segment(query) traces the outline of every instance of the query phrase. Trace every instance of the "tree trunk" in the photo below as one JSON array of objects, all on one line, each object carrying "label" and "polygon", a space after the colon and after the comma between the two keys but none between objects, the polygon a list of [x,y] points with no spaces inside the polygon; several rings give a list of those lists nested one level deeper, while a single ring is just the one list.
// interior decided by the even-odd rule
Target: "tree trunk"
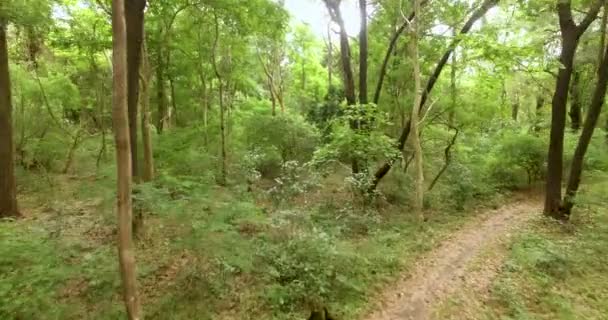
[{"label": "tree trunk", "polygon": [[519,97],[516,93],[515,100],[512,105],[512,120],[516,122],[517,122],[518,118],[519,111],[520,105]]},{"label": "tree trunk", "polygon": [[12,113],[11,86],[9,73],[8,50],[6,31],[7,23],[0,18],[0,218],[5,217],[16,217],[20,216],[17,204],[17,200],[16,183],[14,171],[14,147],[12,127]]},{"label": "tree trunk", "polygon": [[[392,36],[390,41],[389,46],[385,54],[379,73],[378,81],[376,87],[373,99],[374,104],[378,104],[382,91],[383,84],[388,68],[388,63],[396,47],[399,38],[407,28],[409,24],[415,17],[415,12],[412,12],[408,17]],[[428,0],[423,0],[421,5],[425,4]]]},{"label": "tree trunk", "polygon": [[541,127],[540,126],[541,122],[542,110],[543,106],[544,108],[545,100],[541,93],[538,93],[536,99],[535,116],[534,131],[536,132],[540,131]]},{"label": "tree trunk", "polygon": [[562,219],[566,218],[561,211],[561,196],[563,165],[563,148],[568,96],[570,82],[573,70],[573,61],[580,37],[595,19],[604,1],[602,0],[597,0],[580,24],[577,26],[574,22],[572,14],[570,0],[560,1],[557,6],[562,42],[562,47],[560,57],[561,67],[558,73],[555,90],[552,101],[551,130],[547,166],[546,189],[544,211],[545,215],[558,219]]},{"label": "tree trunk", "polygon": [[147,182],[154,180],[154,164],[151,131],[151,122],[150,99],[149,90],[151,75],[151,73],[146,46],[142,46],[142,60],[140,101],[141,105],[141,124],[143,148],[143,164],[142,181]]},{"label": "tree trunk", "polygon": [[367,18],[367,0],[359,0],[360,13],[361,23],[361,27],[359,35],[359,104],[364,105],[368,103],[367,81],[368,75],[368,41]]},{"label": "tree trunk", "polygon": [[112,4],[113,55],[113,124],[116,146],[117,176],[117,202],[118,224],[118,250],[123,289],[123,298],[126,306],[128,319],[133,320],[141,319],[141,310],[137,291],[135,257],[133,248],[132,233],[131,182],[132,177],[128,114],[127,53],[127,45],[124,6],[123,0],[114,0]]},{"label": "tree trunk", "polygon": [[[420,219],[420,220],[424,220],[423,206],[424,198],[424,183],[423,156],[418,127],[419,123],[419,106],[422,98],[421,89],[421,83],[420,66],[418,48],[418,33],[419,19],[417,19],[411,24],[412,32],[410,43],[411,49],[411,55],[413,66],[413,75],[415,82],[415,99],[411,114],[411,129],[412,133],[410,138],[414,152],[415,174],[415,191],[414,210]],[[414,0],[414,4],[416,15],[420,16],[420,0]]]},{"label": "tree trunk", "polygon": [[[171,94],[171,110],[168,117],[167,123],[177,125],[178,121],[177,108],[177,104],[175,90],[175,83],[174,78],[171,72],[170,71],[167,73],[167,77],[169,82],[169,87]],[[170,67],[171,59],[171,51],[167,49],[167,66]]]},{"label": "tree trunk", "polygon": [[162,135],[167,119],[167,103],[165,91],[164,68],[164,60],[162,50],[162,44],[160,40],[159,41],[157,52],[156,78],[158,111],[157,128],[158,133]]},{"label": "tree trunk", "polygon": [[570,110],[569,114],[571,122],[571,129],[575,132],[579,130],[581,126],[582,116],[581,107],[582,109],[582,104],[580,92],[580,71],[576,70],[573,70],[572,82],[571,87]]},{"label": "tree trunk", "polygon": [[215,23],[215,39],[212,54],[212,60],[213,66],[218,82],[219,103],[220,111],[220,127],[221,149],[221,173],[219,181],[219,185],[225,185],[227,181],[227,163],[226,146],[225,119],[224,91],[224,85],[222,77],[217,64],[217,53],[219,42],[219,23],[218,19],[217,14],[214,13]]},{"label": "tree trunk", "polygon": [[[452,54],[451,62],[450,85],[450,89],[451,103],[449,113],[449,117],[448,121],[449,125],[453,125],[457,101],[456,73],[456,69],[457,59],[456,53]],[[456,37],[457,33],[457,29],[454,25],[452,28],[452,37]]]},{"label": "tree trunk", "polygon": [[[449,58],[462,39],[462,37],[456,37],[452,42],[438,63],[433,73],[427,82],[426,88],[422,93],[422,97],[418,106],[419,110],[425,105],[428,94],[431,92]],[[471,16],[462,28],[459,34],[462,35],[467,34],[478,19],[479,20],[489,10],[497,4],[499,0],[485,0],[479,8]],[[386,162],[376,170],[370,189],[374,190],[380,181],[390,170],[394,161],[391,160]],[[403,150],[411,129],[411,121],[410,119],[403,128],[397,144],[398,150]]]},{"label": "tree trunk", "polygon": [[137,127],[138,104],[139,92],[139,71],[141,60],[141,50],[143,39],[144,17],[144,11],[146,4],[146,0],[125,0],[125,16],[127,35],[127,61],[128,93],[128,110],[132,171],[134,182],[138,182],[140,177],[139,173]]},{"label": "tree trunk", "polygon": [[564,218],[568,220],[575,202],[575,198],[580,184],[584,161],[584,157],[596,126],[603,106],[608,84],[608,49],[598,69],[598,80],[587,116],[584,123],[583,129],[574,154],[565,196],[561,212]]},{"label": "tree trunk", "polygon": [[333,68],[333,46],[331,34],[331,26],[329,23],[327,27],[328,45],[328,59],[327,63],[328,73],[328,88],[331,88],[332,84]]},{"label": "tree trunk", "polygon": [[552,101],[551,130],[548,157],[545,206],[544,211],[545,215],[551,216],[556,218],[560,218],[561,190],[561,186],[563,167],[563,154],[564,132],[566,121],[566,107],[568,96],[569,86],[577,40],[574,33],[570,32],[570,34],[564,34],[562,51],[560,57],[560,61],[564,67],[559,69],[555,92]]}]

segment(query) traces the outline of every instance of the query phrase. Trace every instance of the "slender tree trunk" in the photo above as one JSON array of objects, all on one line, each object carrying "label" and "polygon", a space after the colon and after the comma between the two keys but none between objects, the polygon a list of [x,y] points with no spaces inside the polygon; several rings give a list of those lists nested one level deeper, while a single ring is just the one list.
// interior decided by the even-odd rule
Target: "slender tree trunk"
[{"label": "slender tree trunk", "polygon": [[137,126],[138,105],[139,91],[139,71],[141,60],[141,50],[143,39],[144,17],[144,11],[146,4],[146,0],[125,0],[125,16],[127,35],[127,61],[128,93],[128,111],[131,155],[133,179],[136,184],[140,177],[139,172]]},{"label": "slender tree trunk", "polygon": [[151,122],[150,99],[149,89],[150,85],[151,73],[147,49],[145,43],[142,47],[142,52],[141,89],[140,93],[141,113],[141,124],[143,148],[143,164],[142,181],[147,182],[154,180],[154,166],[153,151],[151,129]]},{"label": "slender tree trunk", "polygon": [[562,209],[562,214],[565,219],[569,218],[572,209],[575,203],[575,198],[580,184],[585,155],[597,124],[603,106],[608,84],[608,47],[606,52],[598,69],[598,80],[589,110],[586,117],[581,135],[574,154],[565,196]]},{"label": "slender tree trunk", "polygon": [[575,132],[579,130],[581,126],[582,118],[582,104],[580,92],[580,71],[576,70],[573,70],[573,74],[571,88],[570,110],[569,114],[571,122],[571,129]]},{"label": "slender tree trunk", "polygon": [[[456,79],[456,75],[457,59],[456,52],[452,53],[451,62],[450,85],[451,104],[449,112],[449,117],[448,121],[450,125],[453,125],[454,121],[455,112],[457,103],[457,94]],[[452,26],[452,36],[455,38],[457,34],[457,30],[456,26]]]},{"label": "slender tree trunk", "polygon": [[[414,10],[392,36],[390,41],[389,46],[385,54],[379,73],[378,80],[373,99],[374,104],[378,104],[382,91],[384,81],[388,68],[388,64],[391,57],[396,48],[399,37],[404,33],[407,28],[409,24],[415,17],[415,13]],[[421,5],[426,4],[427,0],[423,0]]]},{"label": "slender tree trunk", "polygon": [[[331,0],[324,0],[332,20],[336,22],[340,29],[340,52],[342,68],[344,80],[344,89],[346,101],[348,106],[355,106],[356,104],[355,82],[351,62],[351,54],[348,36],[339,6],[341,1]],[[354,175],[360,172],[359,159],[353,157],[352,162],[352,171]],[[350,126],[352,130],[359,130],[359,124],[355,121],[351,121]]]},{"label": "slender tree trunk", "polygon": [[[425,89],[422,93],[422,97],[418,106],[421,111],[425,104],[428,96],[431,92],[449,58],[462,39],[462,37],[456,37],[452,42],[438,63],[433,73],[428,80]],[[460,31],[460,35],[467,34],[471,29],[473,25],[493,7],[497,4],[499,0],[485,0],[477,10],[472,14]],[[374,190],[380,181],[390,170],[394,162],[391,160],[386,162],[376,170],[370,189]],[[402,129],[397,145],[398,150],[403,150],[406,142],[410,134],[411,128],[411,121],[408,121]]]},{"label": "slender tree trunk", "polygon": [[519,113],[520,106],[519,95],[517,94],[516,93],[515,100],[512,105],[512,120],[517,122]]},{"label": "slender tree trunk", "polygon": [[[410,42],[411,50],[411,55],[413,66],[413,75],[415,83],[415,99],[411,115],[411,129],[412,133],[410,137],[412,146],[414,151],[415,173],[415,191],[414,210],[421,220],[424,220],[423,206],[424,198],[424,181],[423,160],[423,156],[418,127],[419,121],[419,106],[422,97],[421,90],[421,83],[420,66],[418,48],[419,19],[415,19],[411,25],[412,30]],[[414,4],[416,16],[420,16],[420,0],[414,0]]]},{"label": "slender tree trunk", "polygon": [[570,0],[564,0],[559,2],[557,6],[562,42],[562,47],[560,57],[561,67],[559,70],[552,102],[551,130],[548,157],[544,214],[557,219],[564,219],[565,217],[561,211],[561,195],[563,168],[563,152],[564,134],[566,122],[566,108],[571,77],[572,75],[574,58],[580,37],[595,19],[604,1],[598,0],[593,4],[591,9],[578,26],[575,23],[572,14]]},{"label": "slender tree trunk", "polygon": [[541,127],[540,126],[542,119],[541,120],[542,114],[542,109],[545,103],[545,100],[542,94],[538,93],[536,99],[535,118],[534,131],[536,132],[540,131]]},{"label": "slender tree trunk", "polygon": [[141,319],[141,310],[137,290],[135,257],[133,248],[132,233],[131,181],[132,177],[128,114],[127,53],[127,45],[124,6],[123,0],[114,0],[112,4],[113,55],[113,117],[116,146],[117,176],[117,202],[118,224],[118,250],[123,289],[123,296],[127,311],[128,319],[133,320]]},{"label": "slender tree trunk", "polygon": [[159,40],[157,51],[156,72],[156,77],[158,112],[157,130],[159,134],[162,134],[167,120],[167,100],[165,92],[165,83],[164,76],[165,70],[163,54],[162,42]]},{"label": "slender tree trunk", "polygon": [[[167,73],[167,77],[169,82],[169,87],[171,94],[171,108],[170,115],[168,118],[167,123],[172,124],[178,124],[177,105],[175,90],[175,83],[174,78],[171,72],[170,71]],[[167,65],[169,68],[171,61],[171,51],[167,49]]]},{"label": "slender tree trunk", "polygon": [[220,185],[225,185],[227,181],[227,159],[226,148],[225,117],[224,92],[224,85],[221,74],[218,67],[217,62],[217,52],[219,44],[219,21],[217,16],[214,12],[215,24],[215,38],[212,55],[213,65],[218,82],[219,103],[220,111],[220,127],[221,149],[221,175],[219,181]]},{"label": "slender tree trunk", "polygon": [[367,0],[359,0],[360,12],[361,23],[361,27],[359,35],[359,47],[360,45],[359,54],[359,102],[362,106],[368,103],[368,91],[367,87],[368,69],[368,41],[367,18]]},{"label": "slender tree trunk", "polygon": [[0,218],[5,217],[16,217],[20,216],[17,203],[16,181],[14,171],[14,147],[12,127],[12,113],[11,86],[9,73],[8,50],[6,31],[7,23],[0,18]]},{"label": "slender tree trunk", "polygon": [[328,60],[327,64],[328,70],[328,87],[329,89],[332,85],[333,67],[333,44],[331,34],[331,26],[329,23],[327,27],[328,45]]}]

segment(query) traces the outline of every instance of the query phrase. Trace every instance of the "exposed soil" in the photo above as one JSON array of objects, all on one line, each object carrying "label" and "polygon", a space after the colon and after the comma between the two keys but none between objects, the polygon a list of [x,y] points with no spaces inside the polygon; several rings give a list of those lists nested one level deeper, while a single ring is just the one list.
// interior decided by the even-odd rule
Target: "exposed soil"
[{"label": "exposed soil", "polygon": [[[371,313],[361,319],[378,320],[409,320],[434,319],[433,310],[454,293],[465,288],[487,288],[499,269],[505,253],[495,252],[484,257],[483,265],[489,268],[481,268],[482,272],[472,272],[471,267],[477,259],[501,242],[508,240],[513,232],[534,217],[539,215],[541,201],[538,196],[529,194],[520,194],[515,197],[514,201],[498,209],[489,211],[479,219],[468,224],[448,238],[436,249],[431,252],[419,262],[412,272],[405,274],[390,288],[378,298],[378,302]],[[462,318],[458,315],[451,316],[452,319],[466,319],[463,313]]]}]

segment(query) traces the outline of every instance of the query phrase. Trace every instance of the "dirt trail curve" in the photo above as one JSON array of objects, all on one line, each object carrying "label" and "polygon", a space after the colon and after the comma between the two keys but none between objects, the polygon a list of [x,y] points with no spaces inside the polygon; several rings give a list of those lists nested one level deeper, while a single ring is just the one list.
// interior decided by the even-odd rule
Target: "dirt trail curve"
[{"label": "dirt trail curve", "polygon": [[[467,270],[469,266],[484,250],[509,237],[514,229],[520,227],[540,212],[540,200],[537,196],[518,194],[512,202],[498,209],[489,212],[480,219],[467,224],[425,257],[420,262],[412,272],[402,278],[379,298],[381,302],[376,305],[374,311],[361,319],[368,320],[423,320],[432,318],[433,307],[440,303],[460,288],[469,285],[466,281],[480,281],[480,279],[473,279],[467,276]],[[485,274],[485,277],[493,277],[495,273]],[[491,279],[484,279],[489,283]]]}]

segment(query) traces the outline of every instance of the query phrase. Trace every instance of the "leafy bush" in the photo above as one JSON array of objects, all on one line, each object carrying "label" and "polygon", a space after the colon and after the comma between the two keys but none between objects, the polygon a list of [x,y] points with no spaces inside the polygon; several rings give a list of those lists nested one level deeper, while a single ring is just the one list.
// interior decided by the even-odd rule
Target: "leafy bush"
[{"label": "leafy bush", "polygon": [[244,156],[249,156],[252,152],[256,155],[254,167],[265,177],[276,177],[284,163],[288,161],[297,161],[301,163],[307,162],[312,156],[313,152],[316,148],[319,140],[319,132],[315,127],[308,123],[299,115],[287,113],[273,116],[266,111],[255,109],[242,115],[242,128],[240,132],[241,138],[245,145],[247,152]]},{"label": "leafy bush", "polygon": [[545,142],[542,138],[526,133],[508,133],[499,140],[488,161],[487,165],[489,175],[498,186],[509,188],[516,188],[520,183],[522,176],[525,176],[528,184],[543,177],[545,173],[546,152],[547,148]]}]

